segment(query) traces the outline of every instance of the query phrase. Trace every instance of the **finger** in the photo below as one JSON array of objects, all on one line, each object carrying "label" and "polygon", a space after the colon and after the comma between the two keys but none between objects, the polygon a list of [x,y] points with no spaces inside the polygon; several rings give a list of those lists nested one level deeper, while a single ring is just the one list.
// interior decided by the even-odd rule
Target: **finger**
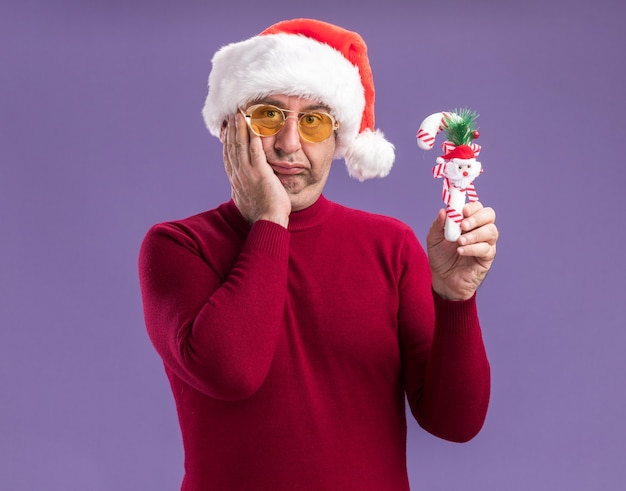
[{"label": "finger", "polygon": [[236,135],[237,141],[239,141],[247,143],[249,139],[248,134],[248,130],[247,125],[244,118],[239,112],[233,115],[234,124],[236,131]]},{"label": "finger", "polygon": [[465,217],[461,223],[461,229],[465,232],[490,224],[495,223],[495,217],[496,219],[495,211],[489,207],[483,207],[483,205],[478,202],[466,204],[463,209],[463,213]]},{"label": "finger", "polygon": [[239,165],[250,165],[249,148],[249,135],[246,123],[242,115],[238,113],[233,116],[234,136],[234,147],[238,163]]},{"label": "finger", "polygon": [[226,136],[226,143],[231,144],[234,142],[235,138],[235,124],[234,117],[233,115],[229,115],[227,120],[226,123],[226,128],[225,132]]},{"label": "finger", "polygon": [[237,135],[238,140],[245,143],[245,150],[247,163],[253,167],[259,168],[262,172],[270,169],[265,169],[268,165],[266,155],[263,146],[261,137],[250,131],[243,116],[239,114],[236,115]]},{"label": "finger", "polygon": [[465,246],[459,247],[457,251],[459,255],[469,257],[474,257],[480,260],[490,262],[495,258],[496,252],[496,245],[485,242],[481,242],[473,244]]},{"label": "finger", "polygon": [[495,224],[491,223],[462,234],[458,239],[458,243],[463,246],[480,243],[495,244],[497,241],[499,236],[499,232]]},{"label": "finger", "polygon": [[231,178],[233,174],[236,157],[233,151],[233,142],[235,138],[234,131],[234,121],[231,115],[226,121],[222,132],[223,138],[223,157],[226,174]]},{"label": "finger", "polygon": [[263,148],[261,137],[250,132],[249,150],[250,162],[252,166],[256,167],[262,171],[270,171],[270,167],[267,161],[267,157]]},{"label": "finger", "polygon": [[433,220],[432,227],[434,228],[443,230],[446,218],[446,210],[442,208],[438,212],[438,214],[434,221]]},{"label": "finger", "polygon": [[446,217],[446,213],[445,209],[440,209],[436,218],[432,223],[427,236],[427,242],[431,244],[440,242],[444,237],[444,226]]},{"label": "finger", "polygon": [[473,201],[475,202],[470,202],[464,205],[463,210],[463,214],[466,218],[474,214],[485,207],[483,205],[480,201]]},{"label": "finger", "polygon": [[225,133],[225,139],[223,151],[225,170],[231,182],[234,186],[241,185],[244,174],[248,173],[250,159],[248,154],[247,133],[244,127],[243,131],[240,125],[237,124],[237,115],[234,114],[229,116]]}]

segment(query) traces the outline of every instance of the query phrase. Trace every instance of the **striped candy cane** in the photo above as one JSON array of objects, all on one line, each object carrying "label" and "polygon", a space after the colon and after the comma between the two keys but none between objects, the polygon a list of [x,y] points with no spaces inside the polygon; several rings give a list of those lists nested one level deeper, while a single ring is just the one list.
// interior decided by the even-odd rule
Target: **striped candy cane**
[{"label": "striped candy cane", "polygon": [[463,218],[462,214],[463,213],[457,210],[462,210],[465,203],[465,192],[455,186],[449,186],[449,198],[446,210],[447,218],[444,227],[444,235],[446,240],[454,242],[460,237],[461,231],[460,224]]},{"label": "striped candy cane", "polygon": [[420,126],[416,135],[418,147],[424,150],[431,150],[434,144],[436,135],[438,134],[447,127],[446,120],[455,120],[460,118],[457,114],[450,112],[438,112],[431,115],[424,119]]},{"label": "striped candy cane", "polygon": [[[449,198],[446,209],[447,219],[444,228],[444,235],[446,240],[455,242],[461,234],[460,224],[463,218],[461,210],[465,204],[466,192],[470,200],[470,202],[477,201],[477,196],[472,184],[467,188],[461,189],[453,185],[449,187]],[[472,190],[472,194],[470,194],[470,186]]]},{"label": "striped candy cane", "polygon": [[[448,177],[447,165],[451,162],[440,157],[436,159],[437,164],[432,169],[434,178],[443,178],[442,200],[446,205],[446,220],[444,226],[444,235],[446,240],[454,242],[458,239],[461,233],[460,224],[463,218],[462,211],[467,197],[470,202],[478,201],[478,197],[474,186],[471,182],[464,188],[458,186]],[[433,148],[436,136],[447,127],[447,121],[454,121],[461,118],[457,114],[449,112],[440,112],[429,115],[421,124],[416,135],[418,147],[424,150],[429,150]],[[446,140],[442,144],[443,156],[455,150],[456,146],[450,141]],[[476,158],[480,152],[480,145],[471,142],[468,146]],[[473,161],[479,166],[482,173],[482,166],[473,159]]]}]

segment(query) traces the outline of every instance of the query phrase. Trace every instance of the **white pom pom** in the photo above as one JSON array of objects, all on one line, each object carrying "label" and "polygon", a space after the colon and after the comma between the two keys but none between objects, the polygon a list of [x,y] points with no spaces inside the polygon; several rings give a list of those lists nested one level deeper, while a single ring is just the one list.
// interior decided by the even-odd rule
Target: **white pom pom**
[{"label": "white pom pom", "polygon": [[393,165],[395,158],[395,146],[388,141],[380,130],[373,131],[366,129],[358,135],[346,151],[345,156],[346,165],[350,176],[361,181],[377,177],[384,177],[388,175]]}]

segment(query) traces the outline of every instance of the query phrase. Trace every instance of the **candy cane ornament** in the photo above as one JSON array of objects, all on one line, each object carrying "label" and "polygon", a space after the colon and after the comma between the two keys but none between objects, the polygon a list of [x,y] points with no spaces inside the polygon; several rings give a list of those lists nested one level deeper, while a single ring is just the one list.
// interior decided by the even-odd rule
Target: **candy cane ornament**
[{"label": "candy cane ornament", "polygon": [[447,125],[447,121],[455,117],[457,115],[447,112],[438,112],[431,115],[424,119],[424,120],[420,126],[416,135],[419,148],[426,150],[430,150],[434,146],[435,138]]},{"label": "candy cane ornament", "polygon": [[446,205],[446,220],[444,226],[444,235],[447,241],[456,242],[461,234],[460,224],[463,218],[462,211],[467,197],[471,203],[479,200],[473,183],[474,179],[483,172],[482,164],[475,159],[480,153],[481,146],[471,141],[479,137],[479,133],[475,126],[476,113],[467,109],[463,109],[458,111],[434,113],[423,120],[416,135],[418,147],[424,150],[429,150],[433,148],[436,136],[444,130],[448,138],[442,143],[443,155],[436,159],[436,165],[432,168],[434,178],[443,178],[442,200]]}]

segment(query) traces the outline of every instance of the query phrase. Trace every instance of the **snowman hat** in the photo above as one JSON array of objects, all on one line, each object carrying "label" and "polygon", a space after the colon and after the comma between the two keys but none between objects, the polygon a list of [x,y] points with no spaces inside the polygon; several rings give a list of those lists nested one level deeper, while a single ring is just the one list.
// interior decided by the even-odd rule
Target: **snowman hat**
[{"label": "snowman hat", "polygon": [[458,159],[467,160],[476,158],[476,154],[474,149],[468,145],[459,145],[460,146],[448,147],[443,147],[445,154],[440,157],[446,160]]},{"label": "snowman hat", "polygon": [[326,105],[339,124],[336,134],[335,158],[344,158],[350,175],[359,180],[386,176],[390,171],[395,158],[394,147],[374,125],[374,85],[365,42],[359,34],[322,21],[310,19],[294,19],[278,22],[252,38],[224,46],[214,54],[208,82],[208,92],[202,112],[205,124],[212,135],[219,137],[223,122],[232,114],[254,101],[269,96],[279,94],[307,98]]}]

